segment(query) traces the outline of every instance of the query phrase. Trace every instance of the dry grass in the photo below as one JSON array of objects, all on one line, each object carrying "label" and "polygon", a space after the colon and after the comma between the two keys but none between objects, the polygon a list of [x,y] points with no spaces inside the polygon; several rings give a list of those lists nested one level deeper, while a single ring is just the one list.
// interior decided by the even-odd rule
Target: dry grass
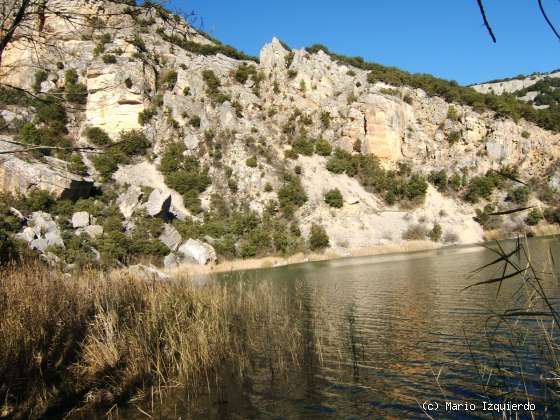
[{"label": "dry grass", "polygon": [[191,395],[201,386],[208,385],[217,380],[218,372],[225,364],[242,375],[256,356],[265,356],[271,372],[281,372],[299,362],[301,338],[298,314],[302,304],[272,297],[270,282],[251,284],[241,281],[225,285],[194,286],[187,279],[165,282],[139,280],[123,274],[108,276],[99,272],[87,272],[72,276],[49,271],[38,265],[0,269],[0,416],[34,418],[100,404],[106,406],[142,397],[142,392],[149,389],[162,391],[168,387],[184,386]]}]

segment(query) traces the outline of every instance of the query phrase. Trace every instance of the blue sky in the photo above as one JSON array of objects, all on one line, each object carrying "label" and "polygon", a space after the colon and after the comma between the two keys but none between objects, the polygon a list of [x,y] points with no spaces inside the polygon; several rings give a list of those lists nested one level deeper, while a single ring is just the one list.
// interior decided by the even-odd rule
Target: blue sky
[{"label": "blue sky", "polygon": [[[343,1],[325,0],[285,0],[279,1],[235,0],[171,0],[169,7],[195,12],[203,21],[203,29],[218,39],[250,54],[257,55],[262,46],[275,35],[296,49],[316,43],[324,44],[335,52],[347,55],[359,55],[368,60],[414,72],[424,72],[467,84],[505,77],[560,68],[560,42],[553,35],[538,12],[536,0],[485,0],[488,15],[499,42],[494,45],[482,25],[482,20],[475,0],[350,0]],[[545,0],[544,4],[552,20],[560,27],[560,0]]]}]

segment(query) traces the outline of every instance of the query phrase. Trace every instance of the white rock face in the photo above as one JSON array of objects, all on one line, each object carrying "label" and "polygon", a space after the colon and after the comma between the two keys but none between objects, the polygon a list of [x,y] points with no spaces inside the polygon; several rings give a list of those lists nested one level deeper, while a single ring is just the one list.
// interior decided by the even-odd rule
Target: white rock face
[{"label": "white rock face", "polygon": [[91,220],[90,216],[88,212],[82,211],[84,212],[78,212],[73,214],[71,221],[72,225],[74,229],[81,228],[83,228],[89,225]]},{"label": "white rock face", "polygon": [[102,226],[98,225],[92,225],[84,227],[82,231],[92,238],[93,239],[97,239],[97,238],[102,236],[104,232],[104,230]]},{"label": "white rock face", "polygon": [[177,249],[182,242],[182,238],[179,232],[171,225],[165,223],[164,229],[162,233],[158,239],[163,243],[172,251],[178,250]]},{"label": "white rock face", "polygon": [[190,239],[180,246],[178,250],[178,253],[183,259],[190,260],[200,265],[205,265],[211,262],[215,262],[217,258],[214,248],[210,245],[198,240]]},{"label": "white rock face", "polygon": [[[57,159],[49,158],[46,163],[33,160],[22,160],[17,155],[5,154],[0,156],[0,190],[9,192],[25,194],[34,188],[45,190],[57,197],[71,199],[76,199],[88,196],[93,186],[92,180],[75,175],[66,170],[66,163]],[[19,148],[4,141],[0,138],[0,151],[14,150]]]},{"label": "white rock face", "polygon": [[164,215],[168,213],[171,205],[171,194],[157,189],[151,193],[146,206],[147,211],[148,215],[154,217],[160,215]]},{"label": "white rock face", "polygon": [[142,193],[141,189],[137,186],[132,186],[123,194],[119,195],[117,202],[119,209],[125,218],[128,219],[132,216],[137,207],[138,208],[140,201],[141,196],[142,198]]}]

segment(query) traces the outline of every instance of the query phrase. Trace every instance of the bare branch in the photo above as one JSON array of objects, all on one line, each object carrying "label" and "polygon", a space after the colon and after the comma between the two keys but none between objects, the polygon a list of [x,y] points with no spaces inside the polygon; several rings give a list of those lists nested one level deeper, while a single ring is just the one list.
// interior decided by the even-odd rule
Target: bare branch
[{"label": "bare branch", "polygon": [[560,35],[559,33],[549,18],[543,7],[542,0],[538,0],[538,2],[539,8],[545,20],[557,38],[560,40]]},{"label": "bare branch", "polygon": [[497,40],[491,27],[487,18],[486,14],[482,0],[477,0],[478,5],[484,22],[484,24],[487,29],[489,34],[495,44]]}]

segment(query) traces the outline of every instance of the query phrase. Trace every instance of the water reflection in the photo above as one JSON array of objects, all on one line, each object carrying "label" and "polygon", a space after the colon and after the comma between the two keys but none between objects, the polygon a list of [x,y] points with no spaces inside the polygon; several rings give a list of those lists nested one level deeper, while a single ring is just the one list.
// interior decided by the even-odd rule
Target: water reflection
[{"label": "water reflection", "polygon": [[[217,276],[211,281],[232,282],[242,277],[256,283],[269,279],[274,286],[273,293],[278,297],[288,298],[299,317],[303,333],[301,366],[291,370],[287,378],[276,376],[265,360],[254,360],[252,370],[242,377],[226,372],[222,375],[217,391],[190,401],[175,395],[155,411],[173,417],[178,408],[183,417],[218,418],[308,419],[317,418],[427,418],[418,402],[429,400],[480,400],[478,394],[480,379],[472,364],[472,356],[491,362],[493,357],[488,351],[483,332],[486,326],[489,312],[503,310],[515,288],[507,284],[502,286],[499,298],[496,294],[497,285],[463,290],[467,286],[496,274],[492,272],[471,273],[475,269],[495,259],[494,253],[479,247],[466,247],[404,255],[383,256],[315,263]],[[530,248],[538,263],[543,263],[549,255],[560,256],[558,240],[548,239],[529,239]],[[440,414],[443,418],[481,418],[482,413],[464,413]],[[560,295],[559,285],[550,282],[545,285],[554,298]]]}]

